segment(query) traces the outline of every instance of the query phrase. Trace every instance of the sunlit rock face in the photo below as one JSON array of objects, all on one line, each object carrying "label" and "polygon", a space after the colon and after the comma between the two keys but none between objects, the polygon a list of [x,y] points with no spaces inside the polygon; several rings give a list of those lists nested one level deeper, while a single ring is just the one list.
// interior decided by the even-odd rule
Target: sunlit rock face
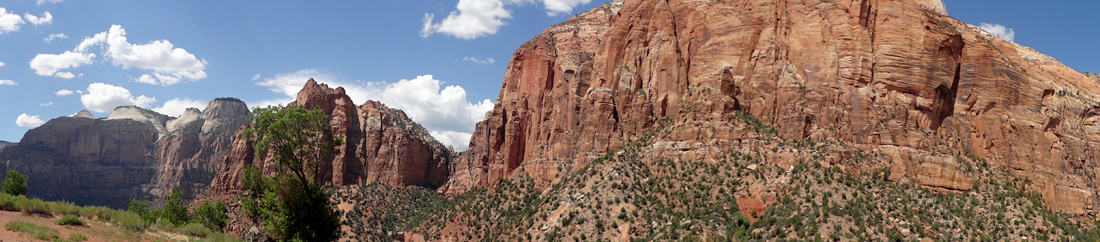
[{"label": "sunlit rock face", "polygon": [[[791,1],[751,0],[713,1],[663,0],[628,0],[611,2],[553,26],[520,47],[510,61],[496,105],[486,120],[478,124],[467,151],[456,156],[451,179],[440,191],[451,196],[474,188],[495,186],[503,179],[519,173],[530,174],[543,188],[605,153],[619,148],[668,118],[670,134],[657,137],[647,158],[716,161],[732,151],[770,146],[757,137],[734,126],[736,112],[744,112],[777,129],[775,135],[790,141],[811,140],[844,144],[868,154],[866,166],[851,169],[890,168],[892,180],[904,180],[947,191],[971,190],[972,178],[962,172],[956,157],[978,157],[1033,181],[1031,188],[1041,192],[1051,208],[1081,215],[1094,215],[1098,199],[1095,178],[1100,138],[1100,86],[1098,82],[1032,49],[998,38],[948,16],[941,0],[886,1],[882,0]],[[761,155],[780,165],[795,164],[798,157],[786,157],[764,149]],[[852,152],[836,152],[823,159],[831,163],[850,158]]]},{"label": "sunlit rock face", "polygon": [[87,205],[102,205],[123,208],[131,198],[145,198],[155,200],[162,198],[174,187],[182,188],[187,199],[206,187],[212,178],[214,170],[228,151],[233,138],[233,132],[248,121],[248,108],[238,99],[218,99],[209,103],[205,110],[189,109],[177,119],[142,108],[130,106],[118,107],[107,118],[98,119],[85,110],[70,117],[59,117],[27,132],[19,144],[3,149],[0,153],[0,169],[13,168],[30,176],[29,195],[49,200],[64,200]]},{"label": "sunlit rock face", "polygon": [[[437,187],[443,185],[448,177],[452,151],[431,137],[427,130],[407,117],[403,111],[389,108],[372,100],[356,107],[341,86],[334,89],[310,79],[298,94],[296,100],[288,105],[313,109],[321,109],[330,117],[329,122],[333,136],[345,143],[338,147],[334,160],[319,162],[317,180],[327,185],[343,185],[378,182],[398,187],[410,186]],[[225,157],[224,165],[220,166],[212,183],[209,196],[218,196],[242,192],[241,175],[243,170],[250,165],[257,165],[270,174],[275,170],[270,159],[262,159],[255,155],[254,144],[251,140],[243,139],[240,130],[231,146],[231,151]]]}]

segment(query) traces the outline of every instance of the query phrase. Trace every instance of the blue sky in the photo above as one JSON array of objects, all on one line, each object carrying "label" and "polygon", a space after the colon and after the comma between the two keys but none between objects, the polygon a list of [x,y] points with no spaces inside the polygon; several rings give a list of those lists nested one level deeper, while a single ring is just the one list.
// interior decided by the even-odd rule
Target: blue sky
[{"label": "blue sky", "polygon": [[[480,120],[499,92],[507,62],[517,47],[549,26],[604,2],[588,0],[412,0],[384,1],[176,1],[0,0],[0,87],[0,140],[18,141],[26,131],[50,119],[90,109],[97,117],[105,117],[116,105],[138,105],[176,116],[189,106],[203,108],[208,101],[220,97],[238,97],[253,106],[288,102],[308,77],[334,85],[346,86],[356,104],[372,98],[404,111],[431,130],[436,138],[462,151],[475,122]],[[1100,18],[1088,11],[1100,8],[1094,1],[1002,1],[946,0],[948,13],[966,22],[998,24],[1014,31],[1014,41],[1040,50],[1081,71],[1100,72],[1100,46],[1095,45],[1100,37]]]}]

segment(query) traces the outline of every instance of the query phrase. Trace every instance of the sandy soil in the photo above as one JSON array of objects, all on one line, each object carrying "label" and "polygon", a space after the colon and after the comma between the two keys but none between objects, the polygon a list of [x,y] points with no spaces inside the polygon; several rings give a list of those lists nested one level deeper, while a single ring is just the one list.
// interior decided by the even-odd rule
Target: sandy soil
[{"label": "sandy soil", "polygon": [[[169,234],[151,232],[145,233],[136,233],[126,232],[114,225],[99,221],[92,221],[82,218],[88,224],[84,226],[69,226],[59,225],[56,223],[61,217],[22,216],[19,212],[4,211],[0,211],[0,226],[5,225],[10,222],[17,221],[28,222],[40,226],[57,229],[61,239],[70,239],[72,234],[79,233],[85,235],[89,242],[144,241],[152,241],[177,240],[182,239],[186,242],[186,238],[173,238]],[[35,242],[42,241],[20,232],[0,229],[0,242]]]}]

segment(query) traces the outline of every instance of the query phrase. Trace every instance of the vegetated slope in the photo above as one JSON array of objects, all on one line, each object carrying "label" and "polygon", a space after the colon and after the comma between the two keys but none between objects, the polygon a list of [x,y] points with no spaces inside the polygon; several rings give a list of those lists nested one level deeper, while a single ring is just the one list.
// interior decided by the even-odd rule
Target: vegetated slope
[{"label": "vegetated slope", "polygon": [[[348,210],[345,221],[348,237],[363,241],[414,239],[453,241],[706,241],[799,239],[812,240],[915,240],[924,238],[946,241],[958,241],[974,239],[1045,240],[1058,238],[1079,240],[1100,239],[1095,224],[1079,222],[1071,214],[1051,212],[1039,193],[1027,191],[1032,181],[989,166],[985,160],[977,157],[955,157],[966,166],[963,171],[975,180],[970,191],[960,192],[933,190],[912,182],[896,182],[887,179],[891,171],[885,168],[869,170],[859,169],[870,160],[861,150],[828,140],[784,140],[769,134],[754,131],[755,118],[741,115],[741,127],[770,143],[759,149],[735,150],[716,161],[697,161],[650,159],[657,140],[672,135],[665,127],[659,127],[616,151],[597,159],[548,189],[536,189],[532,179],[524,174],[505,180],[497,188],[472,190],[448,200],[419,188],[396,189],[383,185],[345,188],[336,197]],[[794,166],[779,167],[761,155],[765,150],[800,157]],[[831,163],[824,160],[825,155],[832,152],[853,153],[850,157]],[[763,204],[758,196],[775,194],[775,203]],[[768,132],[771,126],[758,126]]]},{"label": "vegetated slope", "polygon": [[[800,156],[770,150],[775,144],[747,135],[745,129],[731,125],[740,112],[758,118],[759,124],[773,127],[768,133],[783,140],[825,140],[862,150],[861,170],[889,168],[888,180],[913,183],[940,191],[969,192],[976,180],[955,157],[979,157],[992,167],[1032,181],[1028,188],[1039,193],[1052,210],[1092,218],[1100,205],[1095,178],[1100,140],[1100,84],[1037,51],[996,37],[946,15],[939,0],[880,1],[872,0],[802,1],[745,0],[736,1],[628,0],[608,3],[551,27],[520,47],[512,57],[494,110],[476,127],[469,150],[457,155],[451,178],[441,191],[451,197],[479,188],[495,188],[508,178],[526,173],[538,189],[549,188],[607,153],[621,148],[667,117],[669,134],[653,140],[651,159],[690,162],[718,162],[737,150],[762,150],[757,156],[771,166],[788,167],[798,164]],[[820,159],[835,164],[855,153],[828,152]],[[752,197],[767,205],[777,201],[775,193],[752,193]]]}]

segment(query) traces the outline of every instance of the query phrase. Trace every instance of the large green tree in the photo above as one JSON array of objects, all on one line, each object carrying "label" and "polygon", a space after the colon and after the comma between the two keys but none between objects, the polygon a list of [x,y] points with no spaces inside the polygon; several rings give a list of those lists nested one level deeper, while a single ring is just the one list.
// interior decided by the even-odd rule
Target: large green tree
[{"label": "large green tree", "polygon": [[9,169],[7,172],[7,177],[3,180],[2,185],[2,192],[12,195],[25,195],[28,190],[27,186],[29,178],[25,175],[21,173],[14,169]]},{"label": "large green tree", "polygon": [[332,136],[328,122],[328,116],[320,109],[308,110],[297,107],[269,107],[256,109],[252,112],[253,127],[245,130],[244,137],[256,140],[255,147],[256,155],[262,159],[269,158],[274,166],[269,168],[275,174],[264,178],[259,168],[250,167],[244,171],[242,182],[250,192],[249,196],[242,197],[242,208],[247,216],[264,225],[267,235],[279,241],[334,241],[339,237],[339,215],[328,202],[329,195],[324,191],[323,187],[316,179],[319,163],[332,160],[335,154],[335,148],[343,142]]}]

